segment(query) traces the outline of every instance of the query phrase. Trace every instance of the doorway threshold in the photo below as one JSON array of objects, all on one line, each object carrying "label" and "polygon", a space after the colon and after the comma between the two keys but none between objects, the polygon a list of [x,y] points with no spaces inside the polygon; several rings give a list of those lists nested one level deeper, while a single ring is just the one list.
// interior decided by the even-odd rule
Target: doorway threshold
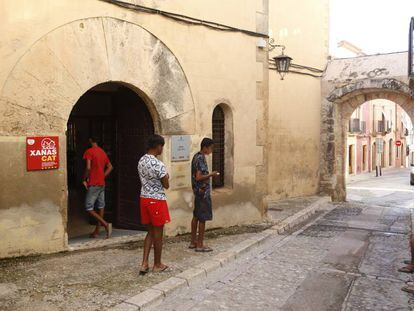
[{"label": "doorway threshold", "polygon": [[113,228],[111,239],[105,239],[106,233],[103,229],[99,237],[95,238],[90,238],[89,235],[84,235],[68,239],[68,251],[74,251],[92,249],[120,244],[144,240],[146,233],[145,231],[129,230]]}]

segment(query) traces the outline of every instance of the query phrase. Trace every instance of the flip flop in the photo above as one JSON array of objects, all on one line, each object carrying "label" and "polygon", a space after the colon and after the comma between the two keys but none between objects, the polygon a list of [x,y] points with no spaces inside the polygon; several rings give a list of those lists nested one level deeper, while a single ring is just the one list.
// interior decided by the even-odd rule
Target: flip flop
[{"label": "flip flop", "polygon": [[202,248],[195,248],[195,251],[198,252],[211,252],[214,250],[209,247],[204,247]]},{"label": "flip flop", "polygon": [[414,268],[411,268],[407,266],[405,267],[403,267],[397,270],[400,272],[407,273],[412,273],[410,274],[414,273]]},{"label": "flip flop", "polygon": [[153,268],[153,272],[155,273],[166,272],[167,270],[168,268],[169,270],[169,266],[166,266],[165,264],[164,268],[163,268],[159,270],[154,270]]},{"label": "flip flop", "polygon": [[401,288],[401,290],[409,293],[414,294],[414,286],[405,286]]},{"label": "flip flop", "polygon": [[140,269],[139,271],[139,275],[142,276],[146,275],[149,271],[149,267],[145,268],[147,269]]}]

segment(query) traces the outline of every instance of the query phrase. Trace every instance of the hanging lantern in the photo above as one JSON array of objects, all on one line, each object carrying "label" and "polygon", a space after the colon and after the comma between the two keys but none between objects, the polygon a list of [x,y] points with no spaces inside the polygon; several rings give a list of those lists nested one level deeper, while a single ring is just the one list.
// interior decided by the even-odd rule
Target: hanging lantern
[{"label": "hanging lantern", "polygon": [[284,80],[284,76],[289,72],[290,65],[292,60],[292,58],[284,54],[282,49],[282,54],[273,58],[275,62],[276,68],[281,77],[281,80]]}]

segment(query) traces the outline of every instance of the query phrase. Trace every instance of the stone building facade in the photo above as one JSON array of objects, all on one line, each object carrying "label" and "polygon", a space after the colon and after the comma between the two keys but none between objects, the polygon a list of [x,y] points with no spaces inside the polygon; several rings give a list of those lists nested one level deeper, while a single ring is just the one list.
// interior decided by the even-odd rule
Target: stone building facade
[{"label": "stone building facade", "polygon": [[405,167],[409,166],[407,149],[411,143],[410,134],[412,131],[412,126],[410,118],[402,108],[396,104],[390,101],[382,99],[375,99],[367,102],[356,108],[350,118],[349,122],[347,142],[347,174],[352,175],[376,171],[376,167],[387,168],[394,168]]},{"label": "stone building facade", "polygon": [[[2,37],[0,41],[0,183],[0,257],[7,257],[67,250],[69,237],[85,234],[91,228],[82,208],[84,194],[79,187],[79,173],[82,169],[82,156],[88,135],[99,135],[115,167],[114,174],[107,187],[107,216],[117,227],[140,230],[138,209],[136,163],[138,155],[143,153],[145,137],[152,133],[159,133],[166,138],[165,152],[160,159],[166,163],[172,178],[168,197],[172,221],[165,229],[168,235],[188,232],[192,213],[192,198],[189,160],[172,161],[172,140],[178,136],[190,135],[190,155],[197,152],[202,136],[214,136],[220,140],[221,150],[211,164],[218,165],[224,177],[213,191],[214,218],[209,227],[221,227],[259,222],[266,218],[266,208],[269,201],[286,197],[318,193],[319,186],[320,102],[321,87],[319,78],[291,74],[283,81],[269,68],[268,59],[273,55],[261,43],[268,40],[269,29],[277,42],[286,46],[286,51],[297,62],[322,69],[326,66],[328,34],[328,0],[298,1],[238,0],[218,1],[156,0],[128,1],[155,10],[149,13],[141,7],[125,7],[98,0],[70,0],[25,2],[24,6],[17,1],[5,0],[0,4]],[[54,170],[26,171],[26,150],[27,138],[33,136],[59,136],[60,168]],[[168,11],[187,16],[185,21],[172,18]],[[201,21],[210,21],[232,27],[206,25]],[[322,18],[313,18],[316,11]]]}]

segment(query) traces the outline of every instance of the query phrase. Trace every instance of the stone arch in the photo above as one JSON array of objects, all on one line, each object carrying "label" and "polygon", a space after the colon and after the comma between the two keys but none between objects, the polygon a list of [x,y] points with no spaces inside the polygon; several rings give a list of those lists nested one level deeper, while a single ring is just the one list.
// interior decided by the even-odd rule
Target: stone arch
[{"label": "stone arch", "polygon": [[194,103],[188,82],[183,70],[177,59],[168,47],[156,37],[140,26],[127,21],[109,17],[94,17],[71,22],[55,29],[38,40],[21,58],[10,73],[1,91],[0,104],[2,118],[0,133],[7,135],[13,135],[64,133],[65,126],[73,106],[86,91],[99,84],[112,81],[124,83],[137,92],[145,100],[158,123],[159,132],[163,134],[194,134],[195,124]]},{"label": "stone arch", "polygon": [[414,93],[407,84],[398,80],[391,78],[384,79],[367,79],[347,84],[339,87],[333,88],[323,100],[322,105],[321,146],[320,187],[320,193],[330,195],[334,201],[346,201],[346,185],[345,181],[346,159],[346,146],[348,126],[348,121],[355,109],[359,106],[368,101],[376,99],[386,99],[394,102],[403,108],[412,119],[414,119]]}]

